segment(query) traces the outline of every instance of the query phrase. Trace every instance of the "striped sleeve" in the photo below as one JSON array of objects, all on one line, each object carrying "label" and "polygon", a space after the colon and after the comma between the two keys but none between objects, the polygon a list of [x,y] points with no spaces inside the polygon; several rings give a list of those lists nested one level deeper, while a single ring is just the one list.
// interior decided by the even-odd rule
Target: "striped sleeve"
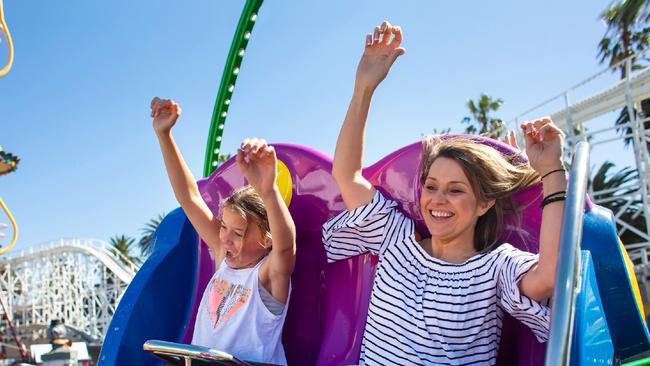
[{"label": "striped sleeve", "polygon": [[504,244],[504,259],[499,276],[498,288],[501,306],[507,312],[530,328],[536,337],[540,342],[547,342],[550,330],[550,308],[548,300],[543,302],[538,302],[527,297],[520,292],[518,284],[523,277],[530,269],[534,265],[538,262],[538,255],[532,253],[521,251],[507,244]]},{"label": "striped sleeve", "polygon": [[328,262],[332,262],[344,259],[367,252],[379,254],[385,241],[387,223],[397,212],[395,202],[384,198],[381,192],[377,191],[370,202],[351,211],[344,211],[324,223],[322,234],[323,243],[327,254]]}]

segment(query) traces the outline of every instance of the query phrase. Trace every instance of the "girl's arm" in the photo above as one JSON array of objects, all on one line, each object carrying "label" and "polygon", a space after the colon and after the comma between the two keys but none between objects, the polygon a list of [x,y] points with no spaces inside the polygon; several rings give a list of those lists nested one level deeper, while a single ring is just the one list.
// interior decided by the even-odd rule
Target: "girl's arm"
[{"label": "girl's arm", "polygon": [[[532,167],[542,176],[543,191],[544,197],[566,190],[567,185],[564,171],[552,172],[563,168],[562,157],[562,149],[564,142],[564,133],[547,117],[546,117],[532,122],[527,122],[521,126],[526,140],[526,153]],[[540,232],[539,261],[522,279],[519,284],[521,292],[533,300],[540,301],[550,298],[554,292],[557,262],[562,225],[564,206],[565,201],[557,201],[544,206],[542,213],[542,220]]]},{"label": "girl's arm", "polygon": [[367,34],[364,53],[361,59],[357,70],[353,95],[337,141],[333,164],[332,174],[340,190],[347,209],[351,210],[370,202],[375,192],[374,188],[362,175],[362,167],[364,144],[365,128],[372,95],[379,84],[387,75],[394,61],[401,55],[405,53],[404,49],[399,47],[402,40],[401,28],[384,21],[380,27],[376,27],[373,35]]},{"label": "girl's arm", "polygon": [[261,271],[261,280],[266,289],[278,300],[285,301],[288,295],[288,285],[290,277],[294,270],[296,253],[295,226],[293,220],[276,184],[277,172],[277,158],[273,146],[268,146],[264,140],[254,138],[244,140],[237,154],[236,161],[243,175],[260,196],[265,206],[272,236],[272,248],[267,261]]},{"label": "girl's arm", "polygon": [[153,119],[153,126],[158,139],[169,179],[176,198],[190,221],[201,238],[215,251],[214,255],[218,257],[220,254],[218,250],[220,246],[219,234],[220,226],[218,219],[214,216],[201,197],[195,179],[186,164],[173,138],[171,131],[180,114],[181,110],[178,104],[171,100],[163,100],[156,97],[151,101],[151,115]]}]

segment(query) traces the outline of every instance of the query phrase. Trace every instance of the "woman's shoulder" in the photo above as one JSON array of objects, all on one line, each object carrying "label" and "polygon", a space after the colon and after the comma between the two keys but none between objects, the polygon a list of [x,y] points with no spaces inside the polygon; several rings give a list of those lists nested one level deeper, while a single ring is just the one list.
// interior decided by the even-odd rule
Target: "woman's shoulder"
[{"label": "woman's shoulder", "polygon": [[399,211],[397,202],[390,198],[388,198],[378,190],[377,190],[370,202],[350,210],[345,210],[327,220],[323,225],[323,230],[325,234],[346,228],[363,227],[369,226],[373,227],[378,225],[382,226],[389,222],[393,223],[396,222],[413,221],[411,219]]},{"label": "woman's shoulder", "polygon": [[489,258],[491,256],[500,258],[504,260],[508,258],[525,257],[532,257],[537,256],[537,254],[519,249],[509,243],[502,243],[494,248],[494,249],[487,253]]}]

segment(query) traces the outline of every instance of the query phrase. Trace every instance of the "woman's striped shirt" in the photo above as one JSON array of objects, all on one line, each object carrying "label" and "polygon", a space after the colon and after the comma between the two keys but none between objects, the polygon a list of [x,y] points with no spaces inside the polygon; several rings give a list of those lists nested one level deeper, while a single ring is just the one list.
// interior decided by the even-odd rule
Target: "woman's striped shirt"
[{"label": "woman's striped shirt", "polygon": [[525,323],[542,343],[547,340],[550,323],[550,310],[547,303],[539,303],[519,293],[517,282],[539,260],[537,255],[519,250],[508,244],[503,244],[492,251],[474,256],[462,264],[452,264],[429,256],[414,239],[414,222],[399,211],[395,202],[385,199],[378,191],[370,203],[350,211],[345,211],[329,220],[323,225],[323,240],[330,263],[366,252],[371,252],[380,256],[373,287],[362,345],[360,365],[495,365],[504,311]]}]

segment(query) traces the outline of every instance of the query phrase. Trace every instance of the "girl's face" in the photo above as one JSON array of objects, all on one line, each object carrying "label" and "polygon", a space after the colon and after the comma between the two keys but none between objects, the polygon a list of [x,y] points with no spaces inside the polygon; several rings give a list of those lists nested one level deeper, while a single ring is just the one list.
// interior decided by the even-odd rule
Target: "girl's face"
[{"label": "girl's face", "polygon": [[439,156],[434,162],[430,168],[422,190],[420,205],[422,215],[433,240],[445,242],[453,242],[474,243],[474,231],[478,218],[487,212],[495,201],[483,202],[478,202],[468,179],[459,163],[452,159]]},{"label": "girl's face", "polygon": [[222,212],[221,225],[219,235],[225,260],[228,266],[234,269],[247,268],[255,266],[264,256],[271,244],[269,240],[265,238],[260,229],[253,221],[249,223],[236,212],[232,208],[224,207]]}]

